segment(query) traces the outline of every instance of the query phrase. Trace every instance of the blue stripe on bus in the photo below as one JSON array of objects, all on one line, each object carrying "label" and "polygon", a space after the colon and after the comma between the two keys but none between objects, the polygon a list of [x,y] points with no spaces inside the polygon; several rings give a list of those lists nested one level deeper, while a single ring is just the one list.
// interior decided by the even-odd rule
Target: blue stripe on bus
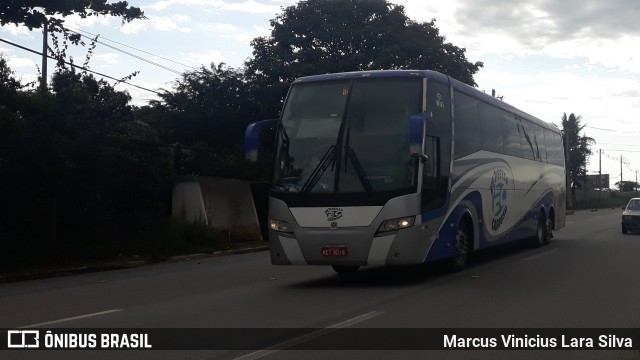
[{"label": "blue stripe on bus", "polygon": [[[478,238],[476,242],[479,244],[479,249],[483,249],[498,245],[502,245],[513,241],[535,236],[537,221],[537,217],[541,209],[543,208],[548,219],[553,203],[553,192],[549,189],[545,193],[531,208],[527,210],[524,217],[519,222],[496,239],[492,241],[488,241],[486,237],[485,227],[487,222],[484,217],[481,196],[480,192],[476,191],[467,194],[451,213],[449,217],[445,220],[439,234],[438,240],[435,241],[428,253],[425,261],[429,261],[447,258],[454,255],[455,238],[458,226],[463,215],[469,210],[464,203],[471,203],[478,217],[474,222],[474,226],[478,228]],[[423,218],[435,218],[438,216],[429,216],[433,214],[423,214]],[[531,226],[525,226],[526,222],[531,222]],[[483,219],[482,224],[479,224],[479,219]],[[454,226],[450,226],[453,222]]]}]

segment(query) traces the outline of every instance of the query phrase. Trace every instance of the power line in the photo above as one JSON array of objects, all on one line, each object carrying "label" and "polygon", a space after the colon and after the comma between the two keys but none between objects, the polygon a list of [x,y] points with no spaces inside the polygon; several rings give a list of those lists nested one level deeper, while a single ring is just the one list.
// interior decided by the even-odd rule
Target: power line
[{"label": "power line", "polygon": [[[120,42],[103,37],[99,37],[102,39],[115,43],[134,50],[156,57],[176,64],[194,69],[198,69],[196,67],[178,62],[153,53],[130,46]],[[71,27],[65,26],[65,27],[73,32],[80,34],[82,36],[89,38],[85,35],[78,33],[82,32],[90,35],[95,37],[99,35],[83,30],[79,29],[75,29]],[[106,45],[106,44],[100,42],[101,44]]]},{"label": "power line", "polygon": [[[124,81],[125,80],[115,78],[108,75],[97,72],[89,69],[85,67],[74,64],[63,60],[62,62],[70,66],[101,76],[126,84],[130,85],[134,87],[160,95],[161,93],[147,88]],[[0,38],[0,41],[19,48],[32,53],[36,54],[40,56],[46,56],[40,52],[33,50],[12,42],[4,39]],[[45,57],[55,60],[60,61],[56,58],[48,55]]]},{"label": "power line", "polygon": [[608,145],[619,146],[632,147],[636,147],[640,146],[639,144],[627,144],[609,143],[597,143],[600,145]]},{"label": "power line", "polygon": [[157,63],[136,55],[110,45],[96,40],[96,42],[103,45],[125,54],[133,57],[150,64],[161,68],[168,71],[181,75],[182,74],[181,72]]},{"label": "power line", "polygon": [[635,150],[619,149],[614,149],[606,148],[602,148],[602,150],[614,151],[619,152],[640,152],[640,150]]},{"label": "power line", "polygon": [[604,131],[615,132],[619,130],[607,129],[599,128],[597,127],[593,127],[588,125],[584,125],[584,127],[598,130]]},{"label": "power line", "polygon": [[161,68],[168,71],[181,75],[182,72],[152,61],[145,58],[126,51],[105,43],[101,41],[96,39],[92,39],[87,36],[74,31],[71,31],[81,36],[94,40],[98,43],[105,46],[135,58]]},{"label": "power line", "polygon": [[[587,125],[584,125],[584,127],[597,130],[611,132],[620,132],[620,129],[616,130],[612,129],[607,129],[595,127]],[[636,131],[625,131],[625,133],[639,133]]]}]

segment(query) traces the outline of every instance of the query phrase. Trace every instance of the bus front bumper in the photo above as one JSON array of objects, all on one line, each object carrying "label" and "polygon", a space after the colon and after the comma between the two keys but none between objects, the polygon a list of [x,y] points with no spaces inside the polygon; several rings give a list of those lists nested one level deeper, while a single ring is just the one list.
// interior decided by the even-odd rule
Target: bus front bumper
[{"label": "bus front bumper", "polygon": [[[335,230],[321,229],[306,229],[302,234],[284,233],[273,231],[269,232],[271,263],[278,265],[314,265],[365,266],[398,265],[423,263],[431,244],[419,225],[406,229],[374,236],[371,232],[361,228],[355,228]],[[415,239],[424,239],[419,242]]]}]

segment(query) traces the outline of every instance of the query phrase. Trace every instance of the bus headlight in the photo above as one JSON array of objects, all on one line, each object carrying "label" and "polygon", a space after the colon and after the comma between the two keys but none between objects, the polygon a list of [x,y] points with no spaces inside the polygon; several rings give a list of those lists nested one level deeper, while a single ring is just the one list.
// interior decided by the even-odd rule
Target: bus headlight
[{"label": "bus headlight", "polygon": [[269,229],[272,230],[282,232],[291,232],[289,224],[287,222],[279,220],[269,219]]},{"label": "bus headlight", "polygon": [[382,223],[379,228],[377,232],[383,232],[394,231],[410,227],[414,225],[415,219],[415,215],[410,217],[406,217],[394,219],[387,220]]}]

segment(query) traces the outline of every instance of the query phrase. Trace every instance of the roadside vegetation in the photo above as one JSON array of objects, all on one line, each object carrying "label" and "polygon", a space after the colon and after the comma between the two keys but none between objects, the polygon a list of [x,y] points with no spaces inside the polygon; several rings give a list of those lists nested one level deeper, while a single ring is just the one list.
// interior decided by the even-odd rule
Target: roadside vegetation
[{"label": "roadside vegetation", "polygon": [[[81,37],[65,28],[64,17],[73,14],[83,17],[108,14],[122,18],[123,22],[144,18],[143,11],[124,2],[93,1],[51,2],[34,8],[31,1],[16,0],[5,6],[0,16],[0,26],[20,25],[39,30],[46,24],[54,40],[47,53],[56,59],[57,65],[51,76],[44,74],[38,83],[24,83],[16,76],[0,53],[0,200],[0,269],[125,255],[145,255],[161,260],[171,255],[192,252],[210,252],[231,246],[227,235],[202,224],[182,224],[171,221],[171,192],[177,178],[185,175],[218,176],[249,180],[261,184],[270,178],[271,165],[268,156],[255,165],[246,161],[241,150],[244,130],[249,122],[278,117],[289,83],[297,77],[322,73],[378,69],[433,69],[476,87],[474,76],[483,66],[482,62],[468,62],[465,50],[445,41],[434,21],[418,22],[407,18],[403,7],[384,0],[360,1],[339,1],[309,0],[287,7],[271,21],[271,34],[252,40],[253,56],[239,69],[220,64],[208,64],[182,74],[169,89],[157,89],[160,98],[140,107],[130,105],[130,94],[115,89],[116,83],[97,78],[90,71],[91,58],[97,39],[85,45]],[[579,116],[565,114],[563,127],[576,137],[570,148],[578,152],[575,162],[588,155],[592,139],[580,136]],[[87,55],[82,65],[75,64],[66,54],[68,46],[87,46]],[[575,169],[578,178],[583,172],[583,164],[578,162]],[[134,72],[119,81],[128,81],[136,76]],[[571,180],[574,187],[579,188],[579,180]]]},{"label": "roadside vegetation", "polygon": [[597,209],[614,208],[619,209],[627,205],[630,199],[634,197],[638,197],[637,193],[628,193],[610,192],[610,197],[605,198],[601,199],[587,199],[586,201],[576,202],[574,205],[574,209],[578,210],[591,209]]},{"label": "roadside vegetation", "polygon": [[[330,2],[317,0],[302,2],[286,8],[272,20],[271,35],[252,40],[253,56],[242,68],[235,69],[222,64],[208,64],[182,74],[169,89],[157,89],[160,99],[141,107],[131,106],[129,94],[115,89],[116,84],[92,75],[90,65],[97,38],[85,45],[81,36],[65,28],[64,17],[74,14],[84,17],[108,14],[128,21],[146,18],[141,10],[124,2],[93,1],[59,2],[33,7],[32,2],[17,0],[6,6],[0,16],[1,26],[23,25],[31,29],[41,29],[46,23],[51,39],[48,54],[56,59],[57,65],[51,75],[45,73],[37,83],[24,83],[16,76],[0,53],[0,200],[0,269],[128,255],[148,256],[159,261],[171,255],[193,252],[210,252],[233,246],[226,234],[201,224],[182,224],[171,221],[171,192],[176,179],[184,175],[219,176],[262,182],[270,178],[271,165],[268,158],[256,165],[245,161],[241,149],[244,129],[249,122],[277,117],[290,81],[297,77],[319,73],[375,69],[421,68],[438,70],[474,86],[473,76],[483,65],[466,60],[465,50],[446,42],[434,22],[418,22],[408,19],[403,8],[383,0]],[[65,55],[68,46],[86,46],[87,56],[81,66]],[[129,81],[138,73],[134,71],[119,81]],[[314,45],[302,39],[316,39]]]}]

